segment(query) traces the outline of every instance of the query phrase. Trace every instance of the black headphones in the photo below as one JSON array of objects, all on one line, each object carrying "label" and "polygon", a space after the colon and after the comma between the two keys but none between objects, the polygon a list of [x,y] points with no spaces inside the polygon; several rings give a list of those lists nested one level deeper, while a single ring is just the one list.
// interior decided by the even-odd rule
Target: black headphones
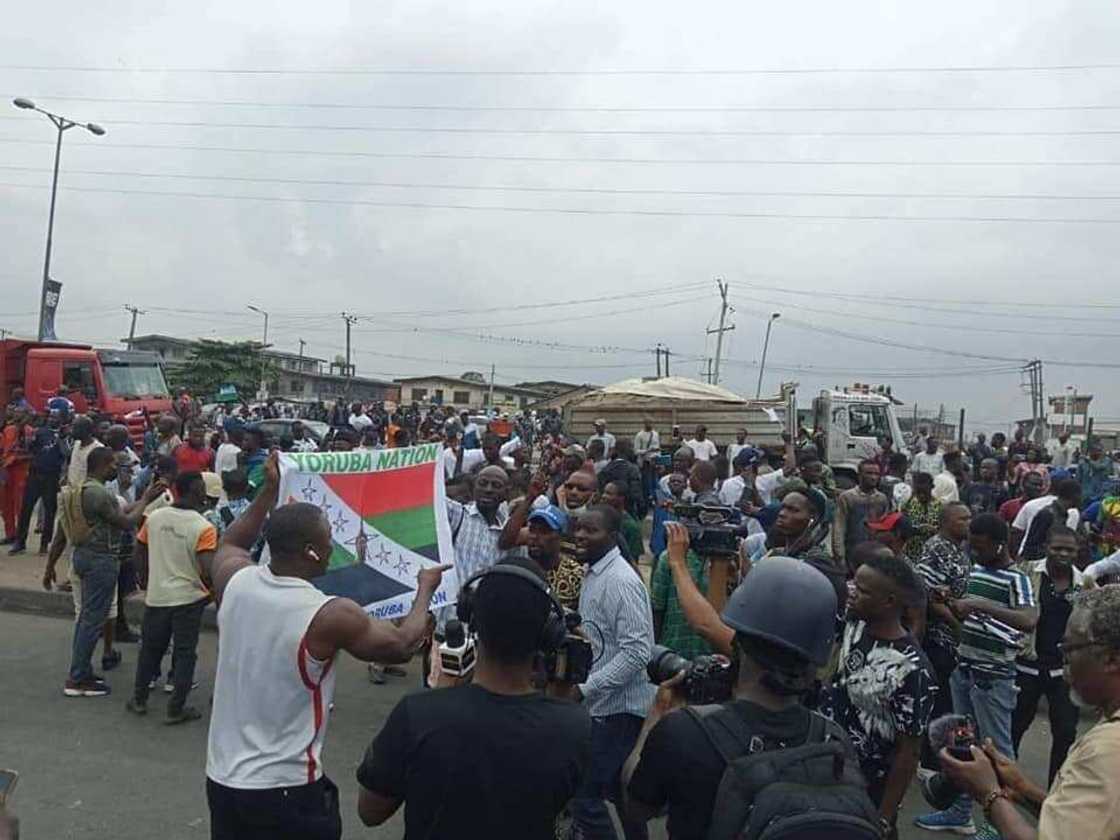
[{"label": "black headphones", "polygon": [[539,632],[537,644],[540,651],[544,653],[551,653],[559,648],[567,635],[563,608],[552,594],[548,585],[535,574],[528,570],[515,565],[499,564],[472,576],[461,585],[457,603],[457,616],[464,624],[471,625],[475,610],[474,600],[478,582],[483,578],[490,575],[510,575],[526,581],[547,597],[550,605],[550,612]]}]

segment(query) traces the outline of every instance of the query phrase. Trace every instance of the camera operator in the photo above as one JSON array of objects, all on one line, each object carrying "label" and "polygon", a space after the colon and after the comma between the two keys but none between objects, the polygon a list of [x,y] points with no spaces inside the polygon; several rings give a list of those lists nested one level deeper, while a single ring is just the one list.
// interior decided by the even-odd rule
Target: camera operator
[{"label": "camera operator", "polygon": [[[1072,746],[1048,793],[1027,779],[1011,760],[997,752],[989,740],[982,749],[971,746],[971,760],[960,762],[943,749],[939,757],[946,774],[984,808],[987,818],[1005,840],[1107,840],[1115,837],[1120,820],[1120,586],[1107,586],[1078,594],[1060,646],[1065,659],[1065,673],[1074,699],[1080,706],[1100,709],[1101,719]],[[1016,804],[1039,814],[1037,830],[1031,827],[1016,808]]]},{"label": "camera operator", "polygon": [[360,787],[357,813],[366,826],[382,825],[404,804],[405,838],[487,838],[507,836],[515,825],[518,837],[551,840],[556,818],[585,776],[591,756],[591,722],[582,706],[540,694],[533,686],[534,657],[544,648],[549,623],[562,620],[554,614],[543,572],[534,561],[510,557],[482,574],[471,592],[459,595],[470,600],[469,622],[477,635],[477,656],[471,684],[410,695],[399,702],[370,746],[356,774]]},{"label": "camera operator", "polygon": [[[841,615],[846,605],[847,587],[844,570],[834,563],[821,543],[828,535],[827,501],[820,491],[810,489],[803,491],[790,491],[785,494],[775,524],[767,538],[766,557],[785,556],[794,557],[814,567],[828,578],[833,587]],[[669,527],[675,523],[666,523],[669,542],[667,556],[674,591],[685,620],[692,629],[710,644],[713,651],[733,656],[734,631],[721,621],[719,615],[695,582],[687,560],[689,542],[688,531],[682,526]],[[748,573],[751,563],[740,551],[741,576]]]},{"label": "camera operator", "polygon": [[[655,692],[645,673],[652,652],[653,626],[649,595],[640,575],[624,560],[617,544],[620,521],[619,512],[605,505],[593,505],[579,517],[575,531],[576,546],[589,568],[580,593],[579,612],[583,620],[584,634],[590,638],[598,653],[587,681],[575,688],[592,719],[592,753],[590,770],[571,805],[574,836],[578,838],[617,838],[605,800],[610,799],[620,806],[619,773],[637,738]],[[631,821],[620,813],[626,838],[643,840],[647,835],[644,821]]]},{"label": "camera operator", "polygon": [[[808,565],[791,558],[773,558],[757,566],[732,595],[721,617],[735,636],[739,671],[733,699],[718,706],[684,707],[680,688],[685,672],[662,684],[622,775],[630,816],[647,821],[667,807],[670,838],[738,837],[747,827],[754,809],[773,818],[806,809],[806,796],[812,801],[815,817],[826,821],[809,826],[812,837],[831,827],[828,817],[848,812],[864,830],[862,834],[834,833],[832,837],[878,836],[878,817],[863,788],[856,761],[841,728],[803,706],[800,698],[815,682],[816,668],[829,660],[835,634],[836,595],[828,579]],[[752,792],[743,789],[733,775],[740,762],[767,758],[775,768],[783,763],[778,750],[790,757],[808,750],[827,755],[828,779],[803,777],[797,804],[779,801],[783,795],[769,783]],[[841,789],[848,806],[816,798],[830,796]],[[762,797],[775,808],[762,808]]]}]

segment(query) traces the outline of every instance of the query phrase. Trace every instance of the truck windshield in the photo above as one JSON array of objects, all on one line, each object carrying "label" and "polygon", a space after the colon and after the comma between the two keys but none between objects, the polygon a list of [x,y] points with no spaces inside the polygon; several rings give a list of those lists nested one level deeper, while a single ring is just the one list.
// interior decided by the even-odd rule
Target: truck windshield
[{"label": "truck windshield", "polygon": [[107,390],[115,396],[127,398],[165,398],[170,395],[161,368],[157,365],[138,365],[118,363],[103,364],[103,369]]}]

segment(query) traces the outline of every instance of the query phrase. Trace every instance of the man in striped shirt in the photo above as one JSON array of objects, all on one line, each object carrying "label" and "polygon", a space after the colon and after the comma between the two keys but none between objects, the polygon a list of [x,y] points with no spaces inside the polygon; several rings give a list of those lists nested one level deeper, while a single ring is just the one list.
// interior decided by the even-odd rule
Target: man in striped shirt
[{"label": "man in striped shirt", "polygon": [[[1014,756],[1011,733],[1012,715],[1016,705],[1015,660],[1025,637],[1037,625],[1039,614],[1030,578],[1013,568],[1008,552],[1008,527],[998,515],[988,513],[973,517],[969,530],[969,542],[973,563],[964,598],[949,600],[950,607],[961,623],[959,663],[950,680],[955,714],[971,716],[976,721],[979,738],[990,738],[998,752],[1008,756]],[[969,834],[974,833],[969,796],[963,796],[949,809],[917,818],[916,824],[923,828]]]}]

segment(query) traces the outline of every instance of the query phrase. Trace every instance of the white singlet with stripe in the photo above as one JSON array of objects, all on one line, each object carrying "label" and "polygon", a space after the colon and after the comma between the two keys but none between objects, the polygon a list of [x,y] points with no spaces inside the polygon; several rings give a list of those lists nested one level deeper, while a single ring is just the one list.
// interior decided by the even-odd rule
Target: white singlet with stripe
[{"label": "white singlet with stripe", "polygon": [[335,687],[334,659],[323,663],[311,657],[306,648],[305,633],[318,611],[331,599],[302,579],[274,575],[266,563],[237,571],[227,583],[217,615],[219,634],[218,661],[208,742],[207,777],[220,785],[237,789],[264,789],[301,786],[317,781],[322,775],[320,755],[326,731],[327,715]]}]

